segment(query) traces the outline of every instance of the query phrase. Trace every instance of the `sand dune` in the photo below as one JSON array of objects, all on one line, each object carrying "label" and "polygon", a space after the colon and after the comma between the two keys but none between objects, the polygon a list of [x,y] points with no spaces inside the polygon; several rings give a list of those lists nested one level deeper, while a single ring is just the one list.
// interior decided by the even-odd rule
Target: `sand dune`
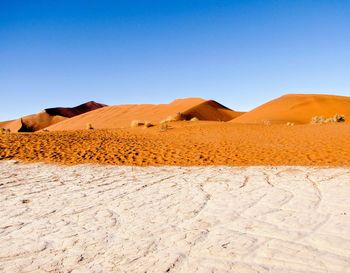
[{"label": "sand dune", "polygon": [[3,128],[10,129],[11,132],[17,132],[22,128],[22,124],[21,119],[15,119],[17,120],[12,120],[8,121],[0,122],[0,128]]},{"label": "sand dune", "polygon": [[203,102],[187,110],[182,114],[188,117],[186,118],[189,119],[193,117],[197,117],[199,120],[216,121],[229,121],[243,114],[243,112],[237,112],[230,109],[222,105],[217,102],[212,100],[208,100],[208,101]]},{"label": "sand dune", "polygon": [[179,167],[149,167],[145,168],[84,165],[69,167],[40,164],[19,164],[15,162],[1,162],[0,167],[0,246],[0,272],[118,272],[139,273],[180,272],[185,273],[206,272],[271,273],[350,273],[350,183],[350,170],[342,168],[266,167],[232,168],[218,167],[183,168]]},{"label": "sand dune", "polygon": [[75,107],[67,108],[62,107],[54,108],[49,108],[39,113],[25,116],[21,118],[15,120],[3,122],[0,123],[0,127],[6,128],[11,130],[11,132],[34,132],[40,130],[69,118],[100,108],[107,105],[97,103],[92,101],[80,105]]},{"label": "sand dune", "polygon": [[344,115],[350,119],[350,97],[328,95],[306,94],[289,94],[281,97],[264,104],[248,112],[233,120],[234,123],[257,123],[264,124],[262,123],[275,124],[283,124],[290,122],[297,124],[305,124],[310,123],[312,117],[317,116],[322,116],[326,118],[332,117],[336,114],[340,114]]},{"label": "sand dune", "polygon": [[46,112],[44,111],[39,113],[23,117],[20,119],[22,125],[18,132],[34,132],[45,128],[49,126],[67,119],[66,117],[58,116],[52,116]]},{"label": "sand dune", "polygon": [[47,129],[51,131],[68,130],[77,130],[84,129],[87,123],[91,123],[93,127],[97,129],[129,127],[131,122],[134,120],[139,120],[157,123],[165,119],[169,116],[173,116],[179,113],[185,114],[188,119],[197,115],[198,119],[209,120],[230,120],[240,114],[225,107],[214,101],[208,101],[198,98],[187,98],[185,99],[179,99],[174,101],[169,104],[143,104],[121,105],[105,107],[73,118],[59,123],[49,127]]},{"label": "sand dune", "polygon": [[93,102],[95,101],[91,101],[86,103],[85,103],[75,107],[69,107],[71,108],[63,107],[49,108],[45,109],[45,112],[52,116],[60,116],[69,118],[86,113],[87,112],[107,106],[107,105],[99,103]]}]

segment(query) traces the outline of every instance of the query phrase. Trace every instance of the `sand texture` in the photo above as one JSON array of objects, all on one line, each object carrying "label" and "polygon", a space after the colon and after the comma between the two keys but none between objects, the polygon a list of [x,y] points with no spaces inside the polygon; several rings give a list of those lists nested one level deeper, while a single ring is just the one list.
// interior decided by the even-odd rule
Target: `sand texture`
[{"label": "sand texture", "polygon": [[166,131],[161,131],[159,126],[148,128],[134,128],[107,130],[90,130],[59,132],[49,132],[21,134],[8,134],[0,135],[0,159],[4,160],[13,159],[19,159],[27,161],[64,163],[65,164],[88,163],[147,166],[152,165],[179,165],[183,166],[202,165],[302,165],[335,166],[350,166],[350,124],[301,125],[289,127],[285,125],[248,125],[220,122],[176,122],[170,124],[171,128]]},{"label": "sand texture", "polygon": [[40,164],[20,164],[13,161],[0,162],[0,272],[171,272],[232,272],[249,273],[258,272],[287,273],[292,272],[319,273],[323,272],[342,273],[350,272],[350,170],[342,168],[280,167],[145,167],[122,167],[83,165],[68,167]]}]

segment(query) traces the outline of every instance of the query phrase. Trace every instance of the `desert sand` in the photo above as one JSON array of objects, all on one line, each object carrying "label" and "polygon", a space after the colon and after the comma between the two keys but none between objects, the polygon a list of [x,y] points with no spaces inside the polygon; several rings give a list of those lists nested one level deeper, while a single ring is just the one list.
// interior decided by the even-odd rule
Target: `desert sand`
[{"label": "desert sand", "polygon": [[0,162],[0,271],[11,272],[184,272],[295,273],[350,272],[350,183],[350,170],[342,168],[272,167],[123,167],[83,165],[69,167],[41,164],[21,164],[14,161]]},{"label": "desert sand", "polygon": [[185,166],[208,165],[233,165],[237,166],[248,165],[304,165],[327,166],[350,166],[350,125],[345,123],[335,124],[301,125],[294,126],[276,125],[271,126],[238,124],[228,122],[192,122],[171,122],[169,130],[163,131],[159,125],[149,128],[133,128],[102,130],[91,130],[10,134],[0,135],[0,159],[18,159],[26,161],[43,162],[51,162],[67,164],[88,163],[149,166],[156,165],[178,165]]},{"label": "desert sand", "polygon": [[253,123],[262,124],[266,123],[273,124],[285,124],[289,122],[297,124],[306,124],[310,123],[311,119],[316,116],[322,116],[326,118],[330,118],[337,114],[345,115],[346,117],[350,117],[350,97],[330,95],[310,94],[289,94],[268,102],[250,111],[231,121],[237,123],[251,124]]},{"label": "desert sand", "polygon": [[102,108],[88,113],[83,114],[46,128],[50,131],[75,130],[81,130],[86,128],[86,124],[90,124],[96,129],[118,128],[129,127],[133,120],[148,121],[158,125],[161,121],[180,113],[186,118],[189,119],[196,117],[202,120],[213,121],[229,121],[243,113],[234,111],[212,100],[206,100],[199,98],[187,98],[185,99],[178,99],[168,104],[145,104],[119,105]]}]

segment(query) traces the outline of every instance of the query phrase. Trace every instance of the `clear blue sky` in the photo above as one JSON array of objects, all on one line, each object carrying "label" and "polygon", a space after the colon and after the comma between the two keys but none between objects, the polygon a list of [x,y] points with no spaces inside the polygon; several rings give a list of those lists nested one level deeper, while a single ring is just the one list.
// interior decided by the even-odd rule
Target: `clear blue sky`
[{"label": "clear blue sky", "polygon": [[350,95],[350,1],[297,1],[250,0],[238,1],[178,0],[142,1],[127,0],[123,1],[27,0],[0,0],[0,88],[1,100],[0,121],[36,112],[46,107],[63,106],[73,106],[90,100],[110,104],[167,102],[179,97],[195,97],[212,98],[236,110],[248,110],[266,101],[286,93],[327,93]]}]

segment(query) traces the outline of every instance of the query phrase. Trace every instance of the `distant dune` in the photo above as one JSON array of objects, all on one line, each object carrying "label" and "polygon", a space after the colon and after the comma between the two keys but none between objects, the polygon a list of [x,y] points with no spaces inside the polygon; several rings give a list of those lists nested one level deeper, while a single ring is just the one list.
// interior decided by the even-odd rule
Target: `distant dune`
[{"label": "distant dune", "polygon": [[330,95],[312,94],[289,94],[270,101],[248,112],[240,112],[234,111],[215,101],[211,100],[205,100],[201,98],[190,98],[178,99],[168,104],[134,104],[109,106],[91,101],[72,108],[59,107],[46,109],[39,113],[22,117],[21,119],[0,122],[0,127],[7,128],[14,132],[33,132],[45,129],[52,131],[77,130],[85,129],[87,124],[91,124],[94,129],[121,128],[129,127],[133,120],[146,121],[156,124],[171,117],[175,117],[179,113],[181,113],[181,119],[189,120],[194,117],[204,121],[221,121],[245,124],[284,124],[288,123],[301,124],[309,124],[312,118],[317,116],[327,118],[332,118],[337,114],[344,115],[347,123],[350,119],[350,97]]},{"label": "distant dune", "polygon": [[201,103],[187,110],[183,113],[185,116],[192,117],[196,117],[200,120],[215,121],[229,121],[245,113],[241,112],[237,112],[230,109],[222,105],[217,102],[212,100],[208,100]]},{"label": "distant dune", "polygon": [[14,120],[2,122],[0,123],[0,127],[6,128],[11,130],[11,132],[34,132],[45,128],[51,125],[55,124],[72,117],[106,106],[106,105],[91,101],[75,107],[63,108],[65,107],[49,108],[39,113],[25,116],[21,118]]},{"label": "distant dune", "polygon": [[85,129],[87,123],[90,123],[95,129],[114,128],[129,127],[131,122],[135,120],[150,121],[148,122],[158,123],[170,116],[173,116],[181,112],[186,119],[196,117],[201,120],[214,121],[228,121],[242,114],[232,110],[214,101],[210,100],[207,101],[200,98],[187,98],[185,99],[178,99],[168,104],[143,104],[121,105],[106,107],[89,112],[64,121],[49,127],[47,129],[51,131],[70,130],[74,130]]},{"label": "distant dune", "polygon": [[95,101],[92,101],[85,103],[75,107],[69,108],[61,107],[51,108],[45,109],[45,112],[52,116],[61,116],[69,118],[88,112],[97,109],[107,106],[107,105],[99,103],[93,102]]},{"label": "distant dune", "polygon": [[329,95],[307,94],[290,94],[278,98],[262,105],[248,112],[233,120],[234,123],[248,123],[263,124],[267,122],[273,124],[283,124],[290,122],[297,124],[308,124],[314,116],[332,117],[336,114],[341,114],[350,118],[350,97]]}]

